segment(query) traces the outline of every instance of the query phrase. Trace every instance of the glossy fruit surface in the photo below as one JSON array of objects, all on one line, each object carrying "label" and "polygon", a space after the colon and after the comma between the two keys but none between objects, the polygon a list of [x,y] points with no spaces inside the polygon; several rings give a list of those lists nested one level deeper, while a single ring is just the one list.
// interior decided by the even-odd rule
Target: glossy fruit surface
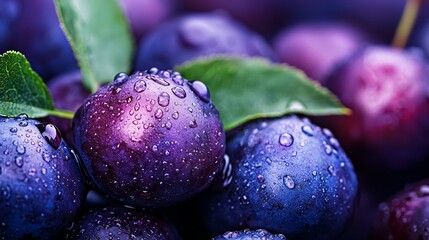
[{"label": "glossy fruit surface", "polygon": [[274,233],[282,233],[292,239],[332,239],[342,231],[352,212],[357,193],[357,179],[351,163],[330,131],[326,129],[322,129],[307,120],[294,116],[288,116],[283,118],[275,119],[258,120],[242,127],[228,142],[226,160],[222,172],[219,176],[222,180],[217,182],[201,203],[202,216],[212,231],[218,234],[228,229],[253,228],[263,228]]},{"label": "glossy fruit surface", "polygon": [[273,59],[273,54],[270,46],[258,35],[224,14],[216,13],[202,13],[198,14],[190,14],[172,20],[160,26],[150,34],[140,43],[136,59],[135,69],[140,70],[149,68],[153,66],[160,68],[172,68],[189,60],[220,54],[248,56],[261,56],[269,59]]},{"label": "glossy fruit surface", "polygon": [[84,165],[97,186],[106,193],[123,202],[131,205],[156,207],[170,205],[189,198],[207,187],[220,167],[225,149],[225,134],[216,108],[210,101],[210,93],[205,85],[200,81],[190,82],[182,78],[179,73],[152,68],[145,72],[137,72],[130,76],[122,73],[117,75],[114,82],[102,88],[96,93],[87,98],[73,119],[73,129],[75,145],[83,160]]},{"label": "glossy fruit surface", "polygon": [[160,217],[150,213],[133,209],[114,207],[107,207],[109,208],[93,209],[86,213],[79,219],[75,221],[66,234],[65,239],[81,240],[92,239],[139,239],[174,240],[180,239],[177,234],[173,226]]},{"label": "glossy fruit surface", "polygon": [[234,231],[229,231],[223,234],[212,239],[213,240],[247,240],[249,239],[254,240],[286,240],[285,236],[281,234],[273,234],[268,232],[268,231],[261,229],[256,230],[244,229],[246,230]]},{"label": "glossy fruit surface", "polygon": [[0,118],[0,206],[1,210],[0,219],[0,239],[49,239],[54,237],[70,223],[80,207],[85,195],[83,181],[73,152],[61,138],[59,131],[54,125],[31,120],[24,115],[20,115],[16,118]]}]

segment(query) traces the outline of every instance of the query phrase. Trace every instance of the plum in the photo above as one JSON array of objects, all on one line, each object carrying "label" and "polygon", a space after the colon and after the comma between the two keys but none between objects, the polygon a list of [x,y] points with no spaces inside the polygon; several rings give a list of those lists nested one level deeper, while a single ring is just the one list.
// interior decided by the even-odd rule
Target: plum
[{"label": "plum", "polygon": [[0,206],[1,210],[0,221],[0,239],[49,239],[54,237],[69,224],[77,213],[85,196],[85,189],[83,180],[76,161],[75,154],[61,138],[59,131],[54,125],[29,119],[24,114],[14,118],[0,117]]},{"label": "plum", "polygon": [[14,22],[9,33],[11,37],[9,49],[18,51],[24,54],[31,64],[32,68],[46,81],[51,78],[61,73],[67,72],[72,70],[77,69],[77,63],[72,51],[71,47],[61,27],[55,10],[54,1],[50,0],[32,0],[30,1],[19,1],[21,4],[21,13]]},{"label": "plum", "polygon": [[380,204],[376,217],[374,220],[372,239],[382,240],[387,239],[391,240],[400,239],[418,240],[419,239],[429,239],[429,181],[428,179],[415,183],[396,194],[387,201]]},{"label": "plum", "polygon": [[[90,93],[84,86],[82,82],[82,77],[80,71],[76,70],[71,72],[59,75],[52,79],[47,83],[48,88],[50,92],[56,108],[61,109],[68,110],[74,112],[78,110],[82,103],[90,94]],[[50,116],[49,119],[54,125],[58,127],[64,139],[69,144],[73,144],[72,129],[72,121],[68,119]]]},{"label": "plum", "polygon": [[205,189],[219,170],[225,150],[225,135],[218,111],[211,102],[209,89],[200,81],[191,82],[181,77],[179,73],[168,70],[160,71],[154,67],[144,72],[137,71],[132,75],[121,73],[116,76],[114,82],[99,89],[99,91],[87,98],[75,115],[73,122],[73,133],[75,146],[83,159],[83,164],[94,182],[103,192],[124,203],[135,206],[161,207],[171,205],[186,199]]},{"label": "plum", "polygon": [[145,239],[168,240],[173,240],[180,239],[174,227],[161,217],[151,213],[137,210],[117,207],[107,207],[109,208],[92,209],[77,220],[73,222],[71,226],[67,231],[65,235],[65,239],[81,240],[92,239]]},{"label": "plum", "polygon": [[308,120],[292,115],[274,119],[260,119],[242,126],[229,137],[227,143],[227,155],[223,169],[217,177],[223,180],[213,185],[211,191],[207,192],[200,202],[203,218],[207,225],[215,235],[231,229],[250,228],[262,228],[274,233],[281,233],[292,239],[332,239],[341,232],[349,219],[353,209],[357,195],[358,183],[352,164],[332,134],[328,129],[322,129]]},{"label": "plum", "polygon": [[160,68],[171,68],[186,61],[200,57],[204,57],[219,54],[241,55],[248,56],[260,56],[270,59],[274,59],[272,49],[261,37],[225,15],[217,13],[202,13],[198,14],[190,14],[172,20],[160,26],[150,34],[140,43],[136,59],[135,70],[147,69],[153,66]]},{"label": "plum", "polygon": [[140,42],[141,39],[149,32],[155,28],[167,19],[173,15],[175,8],[175,1],[169,0],[120,0],[119,2],[129,22],[135,38],[136,42]]},{"label": "plum", "polygon": [[337,69],[327,81],[326,85],[338,96],[343,103],[354,112],[351,116],[332,117],[326,125],[330,126],[352,158],[361,164],[365,168],[372,167],[392,170],[394,171],[410,167],[422,160],[427,156],[429,148],[429,108],[428,104],[429,74],[425,62],[421,59],[412,54],[402,50],[388,47],[371,45],[363,49]]},{"label": "plum", "polygon": [[224,11],[248,27],[257,32],[265,35],[269,35],[276,31],[281,26],[284,15],[284,9],[281,8],[283,1],[279,0],[267,0],[263,1],[253,0],[237,0],[233,1],[227,0],[219,0],[215,1],[207,0],[182,0],[183,5],[188,9],[192,11],[204,12],[215,11]]},{"label": "plum", "polygon": [[285,236],[281,234],[273,234],[263,229],[254,230],[248,229],[244,229],[246,230],[234,231],[229,231],[223,234],[212,239],[213,240],[228,240],[226,239],[235,240],[248,240],[246,239],[253,240],[286,240]]},{"label": "plum", "polygon": [[281,32],[273,44],[275,52],[277,53],[279,62],[289,64],[302,70],[312,79],[317,81],[322,84],[330,73],[338,64],[347,59],[355,52],[364,45],[366,40],[363,34],[350,26],[338,23],[314,23],[298,24]]}]

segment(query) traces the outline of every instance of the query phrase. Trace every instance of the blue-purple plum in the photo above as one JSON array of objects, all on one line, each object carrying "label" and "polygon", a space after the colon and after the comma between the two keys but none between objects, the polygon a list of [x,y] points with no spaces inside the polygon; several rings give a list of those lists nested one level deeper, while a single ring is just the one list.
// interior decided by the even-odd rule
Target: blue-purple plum
[{"label": "blue-purple plum", "polygon": [[429,180],[424,180],[420,182],[415,183],[396,194],[386,201],[380,204],[377,214],[374,220],[373,230],[371,239],[378,240],[395,240],[406,239],[410,240],[429,239]]},{"label": "blue-purple plum", "polygon": [[112,197],[126,204],[137,206],[159,207],[171,205],[184,200],[207,188],[220,168],[225,150],[225,133],[216,108],[211,102],[209,89],[200,81],[191,82],[181,77],[179,73],[170,71],[159,71],[155,67],[145,72],[138,71],[129,76],[123,73],[117,75],[113,83],[103,87],[96,93],[87,98],[73,119],[73,132],[75,146],[80,154],[85,168],[98,188]]},{"label": "blue-purple plum", "polygon": [[284,9],[281,8],[283,0],[267,0],[263,1],[253,0],[237,0],[233,1],[227,0],[219,0],[215,1],[207,0],[181,0],[182,4],[188,9],[192,11],[202,12],[219,11],[224,11],[238,21],[255,31],[262,34],[267,35],[271,34],[277,30],[282,24],[282,18],[286,15]]},{"label": "blue-purple plum", "polygon": [[59,131],[54,125],[29,119],[24,114],[14,118],[8,118],[0,117],[0,206],[1,210],[0,219],[0,239],[52,239],[68,226],[79,210],[85,196],[85,189],[83,180],[76,161],[75,155],[70,148],[61,138]]},{"label": "blue-purple plum", "polygon": [[20,1],[21,7],[20,14],[13,24],[9,33],[11,37],[10,40],[10,45],[8,49],[12,50],[16,50],[24,54],[31,64],[32,68],[46,81],[51,78],[61,73],[67,72],[72,70],[77,69],[77,63],[67,39],[61,27],[55,10],[54,1],[50,0],[28,0]]},{"label": "blue-purple plum", "polygon": [[349,107],[354,113],[350,116],[332,117],[328,124],[340,140],[347,151],[357,163],[366,168],[371,167],[380,167],[385,170],[403,170],[426,159],[429,149],[429,74],[426,63],[420,58],[406,51],[382,46],[368,46],[360,51],[336,70],[327,81],[326,85],[338,96],[345,106]]},{"label": "blue-purple plum", "polygon": [[201,200],[202,217],[214,234],[218,234],[231,229],[254,228],[261,228],[274,233],[281,233],[291,239],[333,239],[340,234],[350,217],[357,197],[358,182],[351,162],[342,149],[337,141],[328,129],[323,129],[313,124],[308,120],[293,115],[275,119],[261,119],[242,126],[229,137],[227,143],[227,155],[223,169],[218,176],[221,180],[215,182],[210,191]]},{"label": "blue-purple plum", "polygon": [[234,231],[229,231],[212,239],[213,240],[286,240],[285,236],[281,234],[273,234],[263,229],[254,230],[248,229],[244,229],[246,230]]},{"label": "blue-purple plum", "polygon": [[[83,102],[90,94],[90,93],[84,86],[82,82],[82,77],[80,71],[76,70],[71,72],[59,75],[48,81],[47,85],[53,100],[56,108],[76,112]],[[68,119],[50,116],[49,119],[54,125],[58,127],[64,139],[69,144],[73,144],[72,121]]]},{"label": "blue-purple plum", "polygon": [[160,26],[150,34],[140,43],[136,59],[135,70],[147,69],[153,66],[163,69],[169,69],[186,61],[201,57],[205,57],[220,54],[251,56],[260,56],[270,59],[274,59],[271,47],[258,35],[234,20],[223,14],[217,13],[203,13],[186,15],[172,20]]},{"label": "blue-purple plum", "polygon": [[169,18],[174,14],[176,8],[175,1],[171,0],[120,0],[119,2],[130,24],[136,42],[140,42],[140,41],[146,34],[154,29]]},{"label": "blue-purple plum", "polygon": [[141,211],[134,209],[115,207],[105,207],[107,208],[93,209],[87,212],[73,223],[67,231],[65,235],[65,239],[79,240],[94,239],[137,239],[170,240],[176,240],[180,239],[174,227],[164,219],[161,217],[148,212]]},{"label": "blue-purple plum", "polygon": [[274,50],[277,54],[279,62],[288,64],[304,71],[310,78],[323,84],[326,78],[337,65],[348,58],[364,45],[366,40],[362,33],[350,26],[339,23],[312,23],[299,24],[286,29],[278,35],[274,42],[273,46]]}]

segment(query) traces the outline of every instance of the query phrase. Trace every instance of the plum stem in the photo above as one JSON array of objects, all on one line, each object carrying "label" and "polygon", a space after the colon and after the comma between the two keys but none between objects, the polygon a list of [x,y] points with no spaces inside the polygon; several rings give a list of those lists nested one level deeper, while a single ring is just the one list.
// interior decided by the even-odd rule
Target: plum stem
[{"label": "plum stem", "polygon": [[400,48],[404,48],[407,43],[410,34],[413,27],[419,11],[421,4],[423,0],[408,0],[406,3],[405,8],[402,15],[398,26],[396,30],[392,45],[395,47]]},{"label": "plum stem", "polygon": [[48,111],[49,115],[53,116],[58,117],[69,119],[73,119],[74,115],[74,113],[70,111],[64,110],[57,109],[53,110],[50,110]]}]

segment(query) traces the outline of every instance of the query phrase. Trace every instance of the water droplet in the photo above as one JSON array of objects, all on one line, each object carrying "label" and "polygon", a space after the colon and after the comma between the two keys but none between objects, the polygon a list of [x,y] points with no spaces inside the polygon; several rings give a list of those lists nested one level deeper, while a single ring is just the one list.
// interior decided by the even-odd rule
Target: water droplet
[{"label": "water droplet", "polygon": [[145,107],[147,112],[151,112],[152,110],[152,106],[150,105],[146,105],[146,107]]},{"label": "water droplet", "polygon": [[332,147],[330,145],[326,144],[325,145],[325,152],[327,155],[331,155],[332,151]]},{"label": "water droplet", "polygon": [[334,148],[339,149],[340,145],[338,140],[336,138],[332,137],[329,139],[330,146],[331,144]]},{"label": "water droplet", "polygon": [[29,168],[28,174],[31,176],[35,176],[36,172],[36,169],[35,168],[31,168],[30,170]]},{"label": "water droplet", "polygon": [[172,114],[173,119],[178,119],[179,117],[179,113],[177,111]]},{"label": "water droplet", "polygon": [[139,80],[135,82],[134,86],[134,90],[139,93],[145,91],[147,87],[147,85],[145,81],[143,80]]},{"label": "water droplet", "polygon": [[19,114],[16,118],[18,120],[24,121],[28,120],[28,115],[24,113]]},{"label": "water droplet", "polygon": [[224,156],[222,168],[222,176],[223,182],[222,186],[225,187],[227,187],[232,181],[233,176],[232,175],[232,164],[228,155],[226,153]]},{"label": "water droplet", "polygon": [[25,154],[26,150],[26,148],[22,145],[20,145],[16,147],[16,149],[17,153],[23,155],[21,154]]},{"label": "water droplet", "polygon": [[294,139],[292,135],[288,133],[284,133],[279,136],[279,141],[280,145],[288,147],[292,145],[294,141]]},{"label": "water droplet", "polygon": [[12,133],[15,133],[19,130],[17,128],[13,127],[11,128],[10,129],[11,134]]},{"label": "water droplet", "polygon": [[170,95],[168,93],[164,92],[162,92],[158,97],[158,104],[161,106],[165,107],[169,105],[170,99]]},{"label": "water droplet", "polygon": [[18,156],[16,157],[15,158],[15,164],[20,168],[23,166],[24,162],[22,157]]},{"label": "water droplet", "polygon": [[155,118],[157,119],[161,119],[163,116],[163,111],[161,109],[157,109],[155,112]]},{"label": "water droplet", "polygon": [[263,175],[259,174],[257,177],[257,179],[259,183],[263,183],[264,181],[265,180]]},{"label": "water droplet", "polygon": [[195,118],[194,120],[193,118],[193,120],[189,122],[189,127],[192,128],[196,128],[198,125]]},{"label": "water droplet", "polygon": [[51,159],[49,154],[45,153],[42,154],[42,158],[45,162],[49,163]]},{"label": "water droplet", "polygon": [[314,170],[312,173],[313,176],[316,176],[317,174],[316,170],[315,172]]},{"label": "water droplet", "polygon": [[152,80],[156,83],[161,85],[164,86],[169,86],[170,84],[165,80],[159,76],[157,75],[151,75],[150,78]]},{"label": "water droplet", "polygon": [[190,86],[194,93],[201,99],[206,102],[209,102],[210,100],[210,92],[208,88],[203,82],[199,81],[195,81],[191,83]]},{"label": "water droplet", "polygon": [[301,129],[303,133],[304,133],[308,136],[312,136],[314,135],[314,131],[312,127],[309,125],[303,125]]},{"label": "water droplet", "polygon": [[150,68],[147,72],[147,73],[152,74],[157,74],[159,70],[157,69],[159,68],[154,67]]},{"label": "water droplet", "polygon": [[283,182],[286,187],[290,189],[293,189],[295,187],[295,183],[291,176],[287,175],[285,175],[283,179]]},{"label": "water droplet", "polygon": [[172,80],[177,84],[182,86],[184,82],[184,80],[180,74],[181,73],[175,72],[172,77]]},{"label": "water droplet", "polygon": [[334,174],[334,167],[333,166],[329,166],[328,168],[328,172],[332,175]]},{"label": "water droplet", "polygon": [[179,98],[185,98],[186,96],[186,91],[181,87],[175,87],[170,90],[174,93],[172,94],[176,95]]},{"label": "water droplet", "polygon": [[140,109],[140,104],[141,103],[137,102],[136,103],[134,106],[134,110],[137,111]]},{"label": "water droplet", "polygon": [[188,110],[191,114],[193,111],[194,110],[190,107],[189,106]]},{"label": "water droplet", "polygon": [[304,104],[301,102],[297,100],[293,100],[289,102],[288,107],[292,110],[304,110],[305,108]]},{"label": "water droplet", "polygon": [[121,73],[116,74],[115,78],[114,76],[114,81],[112,82],[116,85],[121,84],[124,82],[128,80],[129,76],[125,73],[123,72],[119,72]]},{"label": "water droplet", "polygon": [[51,146],[55,149],[58,149],[61,143],[61,136],[60,132],[56,126],[52,124],[46,123],[40,123],[42,124],[37,124],[36,127],[37,127],[44,138],[49,144]]},{"label": "water droplet", "polygon": [[5,185],[7,186],[1,186],[0,189],[0,199],[4,200],[8,200],[11,196],[11,189],[9,185]]},{"label": "water droplet", "polygon": [[47,172],[46,168],[42,168],[41,171],[42,174],[45,175],[46,175]]},{"label": "water droplet", "polygon": [[10,150],[9,149],[5,149],[3,153],[4,155],[8,155],[10,152]]},{"label": "water droplet", "polygon": [[327,128],[323,128],[322,131],[325,136],[329,138],[332,137],[333,137],[333,136],[332,132],[328,129]]},{"label": "water droplet", "polygon": [[169,131],[171,129],[172,125],[172,123],[171,122],[167,122],[165,125],[165,126]]},{"label": "water droplet", "polygon": [[157,145],[153,145],[152,147],[152,151],[157,152],[158,150],[158,146]]}]

